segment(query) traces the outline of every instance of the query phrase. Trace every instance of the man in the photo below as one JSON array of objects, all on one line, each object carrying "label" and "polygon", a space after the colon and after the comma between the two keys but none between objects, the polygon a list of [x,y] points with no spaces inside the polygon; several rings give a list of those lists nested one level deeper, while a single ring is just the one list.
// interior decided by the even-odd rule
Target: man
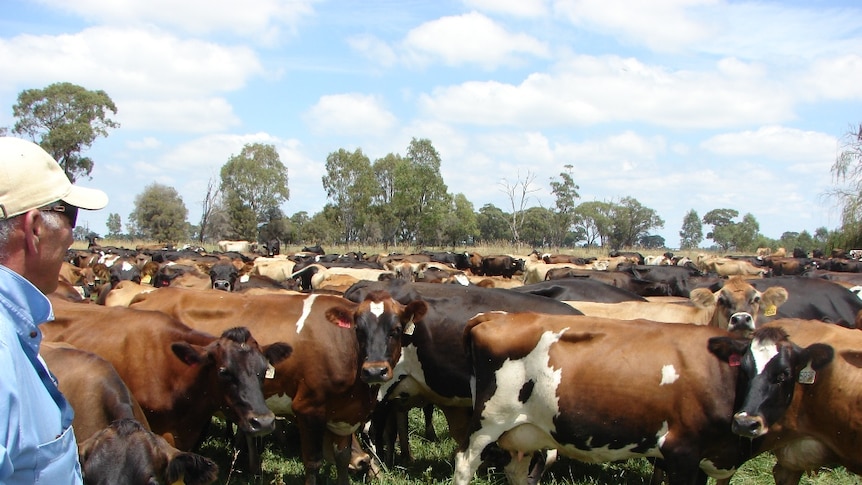
[{"label": "man", "polygon": [[38,145],[18,138],[0,137],[0,484],[80,484],[82,480],[74,434],[71,427],[73,412],[38,354],[42,336],[37,324],[54,319],[53,310],[46,296],[57,288],[59,272],[66,251],[72,242],[72,233],[78,209],[101,209],[107,205],[107,195],[102,191],[73,186],[58,163]]}]

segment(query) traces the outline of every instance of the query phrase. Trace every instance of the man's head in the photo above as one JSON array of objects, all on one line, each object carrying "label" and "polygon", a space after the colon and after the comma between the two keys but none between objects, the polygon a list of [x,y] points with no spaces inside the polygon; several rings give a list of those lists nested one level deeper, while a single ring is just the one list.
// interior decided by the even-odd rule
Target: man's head
[{"label": "man's head", "polygon": [[72,232],[79,208],[92,210],[104,208],[109,200],[103,191],[75,186],[71,183],[60,165],[39,145],[25,140],[9,137],[0,137],[0,263],[25,277],[46,294],[56,290],[59,270],[65,252],[72,243]]}]

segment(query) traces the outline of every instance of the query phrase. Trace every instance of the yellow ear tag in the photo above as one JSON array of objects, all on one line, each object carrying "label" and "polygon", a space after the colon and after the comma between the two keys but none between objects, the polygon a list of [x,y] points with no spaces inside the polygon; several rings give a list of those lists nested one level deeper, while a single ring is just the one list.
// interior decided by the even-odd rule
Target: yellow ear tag
[{"label": "yellow ear tag", "polygon": [[144,275],[146,276],[142,277],[141,284],[151,284],[152,279],[151,275]]},{"label": "yellow ear tag", "polygon": [[770,305],[765,308],[764,313],[765,316],[775,316],[777,312],[777,307],[774,305]]},{"label": "yellow ear tag", "polygon": [[185,485],[184,478],[183,476],[176,481],[171,484],[172,485]]}]

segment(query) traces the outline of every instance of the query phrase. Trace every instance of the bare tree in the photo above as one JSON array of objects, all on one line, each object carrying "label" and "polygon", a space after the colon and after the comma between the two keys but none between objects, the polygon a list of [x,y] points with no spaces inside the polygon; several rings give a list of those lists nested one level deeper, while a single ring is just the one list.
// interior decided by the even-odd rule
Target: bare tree
[{"label": "bare tree", "polygon": [[210,220],[214,206],[220,194],[220,186],[214,177],[212,177],[208,180],[205,198],[202,202],[202,211],[198,238],[200,243],[203,243]]},{"label": "bare tree", "polygon": [[506,179],[500,181],[501,190],[506,194],[509,199],[512,210],[509,226],[512,233],[513,241],[519,249],[521,244],[520,235],[520,229],[524,220],[524,213],[528,199],[528,194],[539,191],[539,188],[531,188],[532,183],[535,181],[537,175],[528,170],[524,178],[521,179],[519,171],[517,179],[513,183]]}]

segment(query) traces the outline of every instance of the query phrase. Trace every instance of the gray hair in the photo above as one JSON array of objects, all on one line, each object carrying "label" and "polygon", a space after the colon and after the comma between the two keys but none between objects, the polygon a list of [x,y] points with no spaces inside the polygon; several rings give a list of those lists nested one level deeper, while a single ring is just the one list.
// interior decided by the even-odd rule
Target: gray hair
[{"label": "gray hair", "polygon": [[[6,219],[0,219],[0,263],[4,262],[9,257],[7,245],[12,232],[20,215]],[[62,217],[59,213],[48,211],[42,211],[42,218],[46,226],[52,229],[59,229],[63,225]]]}]

